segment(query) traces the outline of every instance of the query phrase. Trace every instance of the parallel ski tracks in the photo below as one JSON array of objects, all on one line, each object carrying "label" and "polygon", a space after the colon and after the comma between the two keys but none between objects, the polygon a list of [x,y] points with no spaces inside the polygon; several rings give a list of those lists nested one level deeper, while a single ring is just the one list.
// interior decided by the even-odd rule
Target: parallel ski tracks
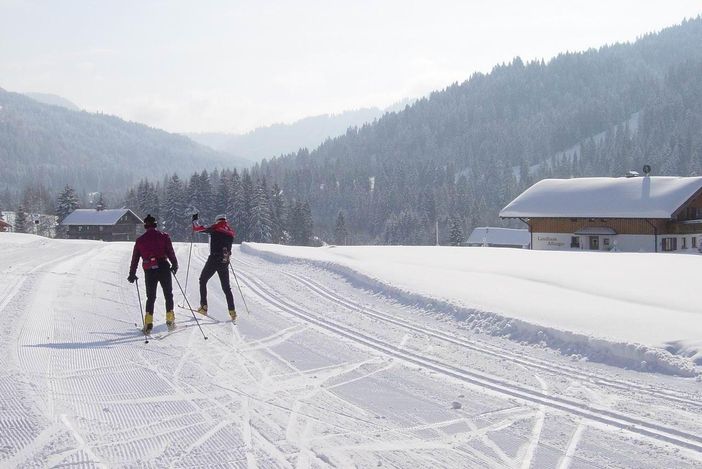
[{"label": "parallel ski tracks", "polygon": [[607,386],[621,390],[628,390],[632,389],[662,399],[672,401],[702,409],[702,402],[687,397],[664,393],[657,389],[631,382],[614,379],[537,359],[528,357],[482,342],[478,345],[459,336],[451,334],[406,320],[398,320],[369,307],[350,301],[321,285],[311,280],[295,274],[286,273],[287,276],[301,283],[319,295],[339,305],[381,321],[434,338],[442,340],[467,349],[498,358],[508,358],[514,362],[528,367],[538,369],[555,374]]},{"label": "parallel ski tracks", "polygon": [[293,303],[275,293],[275,288],[271,288],[255,276],[247,274],[241,280],[249,286],[249,291],[256,294],[260,300],[270,304],[291,315],[302,319],[337,335],[385,354],[482,388],[528,402],[546,406],[593,421],[702,453],[702,437],[698,435],[665,426],[661,424],[618,412],[593,406],[573,399],[547,395],[538,390],[494,376],[461,368],[436,359],[418,355],[411,351],[357,331],[335,321],[306,312],[304,307]]},{"label": "parallel ski tracks", "polygon": [[[480,353],[502,359],[507,357],[514,362],[531,368],[544,371],[625,391],[634,390],[662,400],[670,401],[702,409],[702,401],[698,398],[685,393],[679,393],[673,390],[662,390],[628,381],[611,378],[551,362],[519,354],[501,347],[479,341],[479,345],[458,335],[449,333],[404,319],[399,320],[375,309],[355,302],[339,295],[332,290],[302,275],[284,272],[286,276],[304,285],[318,295],[343,307],[384,322],[392,324],[410,331],[441,340]],[[255,268],[257,266],[245,261],[241,263]]]}]

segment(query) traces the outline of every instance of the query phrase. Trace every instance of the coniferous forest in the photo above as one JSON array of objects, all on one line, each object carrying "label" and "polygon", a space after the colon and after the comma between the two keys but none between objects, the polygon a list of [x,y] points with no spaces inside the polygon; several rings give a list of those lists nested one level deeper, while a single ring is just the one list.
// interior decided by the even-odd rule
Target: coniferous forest
[{"label": "coniferous forest", "polygon": [[521,226],[517,221],[500,221],[497,214],[501,208],[531,184],[545,177],[619,176],[650,163],[654,175],[702,175],[702,38],[702,18],[697,18],[628,44],[618,44],[579,53],[564,53],[549,61],[524,62],[519,58],[432,94],[399,112],[389,113],[362,128],[350,128],[345,135],[325,141],[316,149],[305,149],[263,161],[247,170],[201,170],[188,175],[146,178],[108,205],[133,207],[139,214],[158,213],[176,239],[186,239],[189,234],[188,210],[196,209],[207,220],[221,211],[233,215],[240,240],[310,244],[317,242],[356,244],[434,244],[437,221],[441,244],[466,236],[473,227],[484,225]]}]

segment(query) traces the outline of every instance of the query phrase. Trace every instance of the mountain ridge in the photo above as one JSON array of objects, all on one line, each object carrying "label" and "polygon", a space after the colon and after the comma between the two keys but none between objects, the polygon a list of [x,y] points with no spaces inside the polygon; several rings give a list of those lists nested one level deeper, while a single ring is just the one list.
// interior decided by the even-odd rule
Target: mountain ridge
[{"label": "mountain ridge", "polygon": [[302,118],[291,123],[274,123],[270,125],[259,127],[243,134],[223,133],[217,132],[187,133],[183,134],[195,141],[214,149],[256,162],[265,158],[269,159],[302,148],[314,149],[326,140],[344,134],[348,128],[361,126],[381,117],[386,113],[400,110],[416,100],[407,98],[386,108],[370,107],[344,111],[336,114],[321,114]]},{"label": "mountain ridge", "polygon": [[0,189],[10,193],[17,193],[23,188],[39,184],[55,193],[68,183],[79,191],[96,191],[116,194],[144,178],[160,179],[174,172],[184,174],[197,170],[236,166],[242,162],[235,158],[215,151],[194,142],[186,137],[109,115],[70,110],[58,106],[44,104],[22,94],[0,90],[0,163],[4,169],[0,174]]}]

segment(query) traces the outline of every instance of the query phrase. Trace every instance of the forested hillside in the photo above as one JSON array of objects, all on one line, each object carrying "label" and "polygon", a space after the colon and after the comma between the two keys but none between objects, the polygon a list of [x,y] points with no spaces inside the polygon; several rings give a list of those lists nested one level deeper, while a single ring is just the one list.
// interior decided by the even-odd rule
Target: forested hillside
[{"label": "forested hillside", "polygon": [[[655,34],[650,34],[631,44],[619,44],[579,53],[565,53],[547,62],[524,63],[517,57],[512,63],[496,66],[490,74],[476,74],[468,80],[435,93],[400,112],[388,114],[371,125],[349,129],[345,135],[327,142],[311,152],[306,150],[263,162],[252,169],[252,177],[276,182],[290,198],[310,201],[317,234],[331,241],[339,213],[344,214],[351,243],[433,244],[435,220],[439,222],[442,241],[446,241],[451,223],[461,227],[464,233],[476,225],[501,223],[496,216],[501,208],[533,181],[549,176],[622,175],[626,169],[639,169],[645,161],[653,166],[654,174],[688,175],[700,171],[702,156],[702,74],[702,19],[698,18]],[[577,149],[560,159],[553,156],[570,148]],[[627,125],[636,116],[636,128]]]},{"label": "forested hillside", "polygon": [[17,202],[19,192],[31,186],[55,193],[69,183],[79,191],[98,191],[122,195],[124,189],[144,178],[160,178],[175,171],[188,175],[194,170],[237,165],[236,161],[190,140],[185,137],[106,115],[74,111],[59,107],[40,103],[23,95],[0,90],[0,187],[7,205]]},{"label": "forested hillside", "polygon": [[[77,113],[32,103],[28,98],[0,92],[0,150],[9,170],[1,172],[2,184],[21,184],[58,175],[79,187],[108,182],[130,188],[130,181],[141,181],[131,190],[109,198],[110,205],[126,204],[140,213],[157,213],[177,240],[189,237],[188,211],[198,210],[208,222],[218,211],[232,215],[241,241],[311,244],[321,241],[352,244],[434,244],[437,221],[441,243],[455,242],[479,224],[521,226],[519,220],[499,221],[498,211],[529,185],[544,177],[616,176],[650,163],[655,175],[702,175],[702,17],[628,44],[619,44],[579,53],[565,53],[549,61],[524,62],[518,58],[431,95],[360,128],[350,127],[343,136],[328,140],[312,151],[305,149],[261,163],[246,171],[199,171],[218,154],[204,150],[189,140],[111,117]],[[41,190],[23,194],[24,209],[36,211],[31,201],[51,199]],[[102,170],[83,173],[84,162]],[[71,157],[72,164],[56,165]],[[17,119],[16,115],[28,115],[34,118]]]}]

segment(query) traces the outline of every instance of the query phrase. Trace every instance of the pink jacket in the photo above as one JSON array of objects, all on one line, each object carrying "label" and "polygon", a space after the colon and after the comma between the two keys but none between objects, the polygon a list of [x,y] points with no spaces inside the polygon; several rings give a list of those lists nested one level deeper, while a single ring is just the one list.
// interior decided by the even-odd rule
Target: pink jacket
[{"label": "pink jacket", "polygon": [[168,234],[160,232],[155,228],[148,228],[145,233],[136,240],[133,251],[130,268],[130,275],[135,274],[139,258],[142,257],[144,270],[157,268],[159,263],[167,259],[170,261],[173,266],[177,266],[178,264],[170,238]]}]

